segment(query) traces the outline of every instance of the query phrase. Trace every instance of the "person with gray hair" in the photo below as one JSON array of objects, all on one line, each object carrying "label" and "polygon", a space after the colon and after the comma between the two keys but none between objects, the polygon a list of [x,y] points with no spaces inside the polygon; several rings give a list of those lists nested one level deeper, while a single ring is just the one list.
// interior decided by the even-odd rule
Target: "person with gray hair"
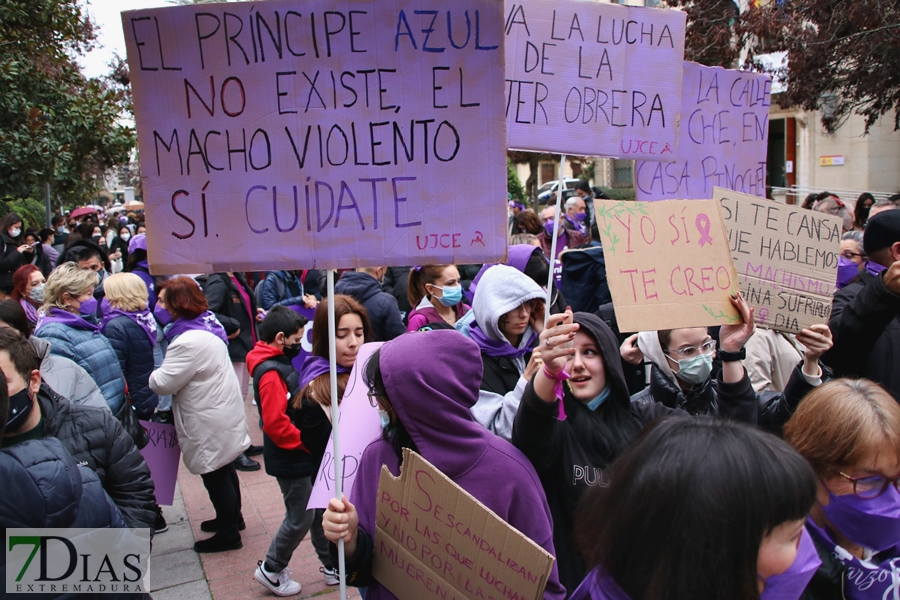
[{"label": "person with gray hair", "polygon": [[569,247],[574,248],[590,242],[590,230],[588,226],[586,202],[581,198],[576,196],[572,196],[566,201],[564,217],[560,224],[560,228],[565,228],[569,236]]},{"label": "person with gray hair", "polygon": [[868,218],[870,219],[879,213],[884,211],[896,209],[900,207],[896,202],[889,199],[885,200],[879,200],[870,208]]},{"label": "person with gray hair", "polygon": [[840,217],[843,220],[842,229],[843,232],[853,231],[855,216],[852,207],[843,202],[836,196],[832,194],[823,193],[813,206],[813,211],[829,214]]},{"label": "person with gray hair", "polygon": [[854,280],[857,276],[861,265],[866,260],[866,255],[863,245],[863,232],[858,230],[853,230],[843,234],[840,245],[840,254],[838,262],[837,282],[836,286],[840,290]]}]

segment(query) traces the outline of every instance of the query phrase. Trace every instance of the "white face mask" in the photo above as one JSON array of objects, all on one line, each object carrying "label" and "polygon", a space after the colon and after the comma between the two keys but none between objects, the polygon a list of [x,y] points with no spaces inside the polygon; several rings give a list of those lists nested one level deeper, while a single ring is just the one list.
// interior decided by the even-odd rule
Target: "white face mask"
[{"label": "white face mask", "polygon": [[128,241],[131,237],[132,236],[128,233],[123,233],[125,234],[121,234],[120,237],[123,241]]},{"label": "white face mask", "polygon": [[9,235],[13,238],[17,238],[21,233],[21,229],[19,228],[14,228],[10,230],[9,231]]}]

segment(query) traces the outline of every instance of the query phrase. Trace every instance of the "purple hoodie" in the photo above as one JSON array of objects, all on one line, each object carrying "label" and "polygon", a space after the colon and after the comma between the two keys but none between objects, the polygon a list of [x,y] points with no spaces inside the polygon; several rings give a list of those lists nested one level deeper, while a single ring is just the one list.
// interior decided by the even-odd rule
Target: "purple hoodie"
[{"label": "purple hoodie", "polygon": [[[477,402],[482,375],[482,361],[478,345],[456,331],[436,330],[403,335],[387,343],[381,349],[380,365],[385,387],[397,416],[406,428],[423,457],[503,519],[554,556],[551,516],[538,476],[528,459],[511,444],[492,434],[474,421],[469,409]],[[390,444],[380,438],[368,446],[362,456],[350,500],[356,507],[359,517],[359,526],[374,539],[377,491],[380,472],[384,463],[396,477],[400,474],[399,461]],[[565,595],[555,563],[544,594],[545,599],[564,599]],[[394,595],[377,582],[368,588],[367,600],[394,599]]]},{"label": "purple hoodie", "polygon": [[[540,247],[524,244],[509,246],[508,259],[505,263],[496,263],[506,265],[514,268],[524,273],[528,261],[534,252],[540,250]],[[475,292],[478,284],[486,271],[496,264],[486,264],[480,270],[472,281],[465,296],[470,304],[473,302]]]}]

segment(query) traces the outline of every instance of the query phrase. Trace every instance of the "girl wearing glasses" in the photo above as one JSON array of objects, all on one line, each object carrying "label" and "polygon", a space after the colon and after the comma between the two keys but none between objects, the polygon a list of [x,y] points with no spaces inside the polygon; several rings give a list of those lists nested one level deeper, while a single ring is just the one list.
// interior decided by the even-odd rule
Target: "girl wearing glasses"
[{"label": "girl wearing glasses", "polygon": [[878,385],[867,380],[838,379],[820,386],[805,398],[784,428],[784,438],[813,466],[817,479],[817,497],[807,525],[823,563],[806,590],[803,600],[824,600],[832,598],[855,600],[884,600],[900,596],[900,449],[900,405]]}]

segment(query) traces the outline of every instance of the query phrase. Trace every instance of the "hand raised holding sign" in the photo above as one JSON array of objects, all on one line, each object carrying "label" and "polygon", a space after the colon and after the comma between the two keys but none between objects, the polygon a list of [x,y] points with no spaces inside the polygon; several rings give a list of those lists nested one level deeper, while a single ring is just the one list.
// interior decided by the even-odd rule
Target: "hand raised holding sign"
[{"label": "hand raised holding sign", "polygon": [[723,325],[720,330],[720,338],[719,345],[722,350],[728,352],[740,352],[756,330],[756,326],[753,320],[754,309],[747,304],[742,294],[731,295],[731,302],[737,310],[742,321],[742,324],[727,325]]},{"label": "hand raised holding sign", "polygon": [[804,345],[806,349],[804,356],[803,372],[810,377],[821,377],[822,373],[818,365],[819,358],[833,346],[832,334],[828,324],[816,324],[804,329],[797,336],[797,341]]},{"label": "hand raised holding sign", "polygon": [[324,532],[327,539],[336,544],[340,540],[344,540],[346,557],[350,559],[354,556],[357,542],[359,519],[355,506],[342,495],[342,501],[332,498],[323,516],[322,523]]}]

